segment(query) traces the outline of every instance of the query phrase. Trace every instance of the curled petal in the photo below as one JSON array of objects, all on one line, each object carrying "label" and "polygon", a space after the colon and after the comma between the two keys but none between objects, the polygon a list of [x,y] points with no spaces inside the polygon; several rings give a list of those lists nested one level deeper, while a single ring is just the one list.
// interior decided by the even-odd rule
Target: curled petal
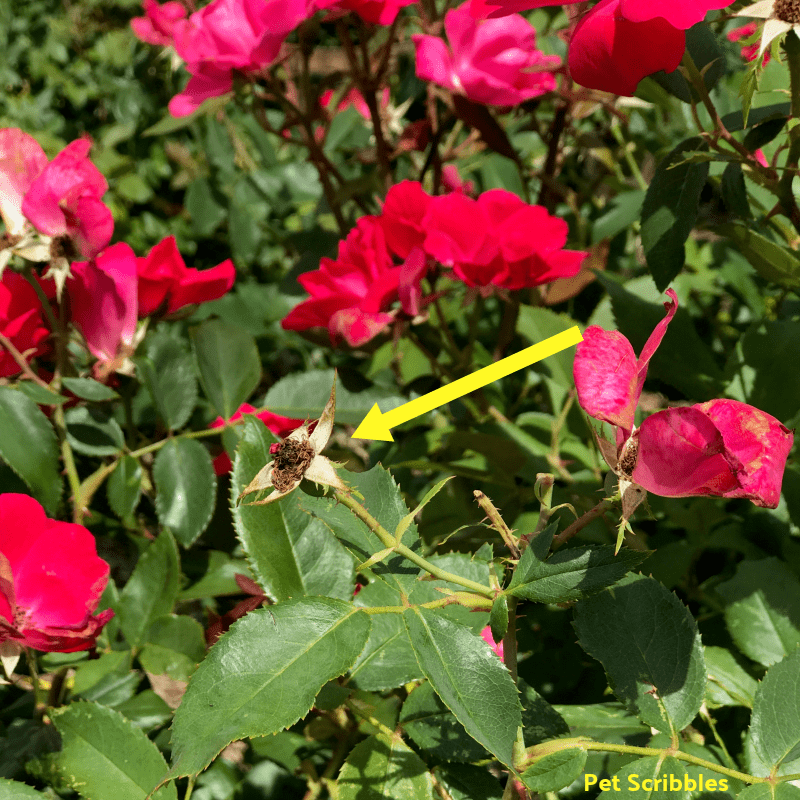
[{"label": "curled petal", "polygon": [[637,381],[635,389],[636,405],[639,400],[647,373],[649,362],[655,352],[660,345],[669,324],[677,311],[678,303],[677,296],[674,290],[670,288],[665,292],[670,298],[670,302],[664,304],[666,315],[657,325],[649,337],[639,357],[637,364]]},{"label": "curled petal", "polygon": [[245,489],[242,491],[237,499],[237,503],[241,502],[242,498],[251,493],[262,491],[273,486],[272,479],[273,462],[269,462],[257,473]]},{"label": "curled petal", "polygon": [[336,380],[334,377],[334,381],[329,399],[313,432],[308,438],[309,443],[313,449],[315,454],[321,453],[325,448],[332,433],[335,413],[336,397],[335,388]]},{"label": "curled petal", "polygon": [[329,486],[340,491],[348,492],[350,491],[346,485],[337,474],[333,464],[330,460],[322,456],[316,456],[307,469],[304,476],[307,479],[312,481],[318,485]]}]

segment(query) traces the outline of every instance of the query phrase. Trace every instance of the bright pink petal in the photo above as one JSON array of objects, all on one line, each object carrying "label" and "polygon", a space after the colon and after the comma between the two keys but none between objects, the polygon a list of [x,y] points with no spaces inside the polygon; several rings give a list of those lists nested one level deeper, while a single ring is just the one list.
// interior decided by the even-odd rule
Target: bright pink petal
[{"label": "bright pink petal", "polygon": [[495,18],[532,9],[563,4],[563,0],[470,0],[470,13],[477,19]]},{"label": "bright pink petal", "polygon": [[686,30],[704,19],[708,11],[724,8],[732,3],[732,0],[621,0],[620,9],[622,16],[627,20],[634,22],[643,22],[659,18],[663,19],[675,28]]},{"label": "bright pink petal", "polygon": [[481,630],[481,638],[489,645],[492,650],[502,661],[504,656],[503,647],[503,641],[498,642],[496,643],[492,635],[490,626],[487,626]]},{"label": "bright pink petal", "polygon": [[632,22],[622,17],[619,7],[621,0],[601,0],[578,23],[571,38],[569,48],[569,68],[573,79],[584,86],[625,96],[633,95],[640,80],[645,77],[661,70],[672,73],[678,66],[685,50],[685,33],[659,17],[643,22]]},{"label": "bright pink petal", "polygon": [[594,325],[587,328],[583,334],[583,341],[577,345],[573,367],[573,373],[580,406],[592,417],[604,421],[628,431],[632,430],[638,397],[635,391],[637,372],[636,356],[628,339],[618,331],[606,331]]},{"label": "bright pink petal", "polygon": [[203,71],[192,75],[184,90],[169,101],[168,108],[171,115],[175,117],[187,116],[197,110],[202,103],[209,98],[223,95],[232,90],[233,86],[232,74],[230,70],[222,70],[211,67],[205,67]]},{"label": "bright pink petal", "polygon": [[235,280],[236,272],[233,262],[229,258],[215,267],[202,271],[195,268],[186,268],[170,297],[168,314],[188,305],[199,304],[220,298],[231,289]]},{"label": "bright pink petal", "polygon": [[[21,276],[7,269],[0,281],[0,333],[6,336],[27,359],[43,354],[49,350],[48,339],[50,332],[45,324],[41,303],[33,287]],[[21,370],[18,364],[4,348],[0,347],[0,377],[7,377],[18,374]]]},{"label": "bright pink petal", "polygon": [[646,377],[650,360],[661,343],[668,326],[678,309],[678,300],[675,291],[670,288],[665,292],[670,298],[670,302],[663,303],[667,314],[657,325],[646,342],[637,362],[637,382],[635,388],[635,404],[638,404]]},{"label": "bright pink petal", "polygon": [[390,249],[401,258],[407,258],[413,248],[422,246],[426,236],[426,231],[423,220],[433,198],[423,190],[419,182],[406,180],[392,186],[387,193],[380,218],[380,223],[383,229],[386,242]]},{"label": "bright pink petal", "polygon": [[437,37],[415,33],[412,37],[416,50],[416,74],[420,79],[430,81],[453,91],[458,91],[459,85],[455,79],[451,53],[444,41]]}]

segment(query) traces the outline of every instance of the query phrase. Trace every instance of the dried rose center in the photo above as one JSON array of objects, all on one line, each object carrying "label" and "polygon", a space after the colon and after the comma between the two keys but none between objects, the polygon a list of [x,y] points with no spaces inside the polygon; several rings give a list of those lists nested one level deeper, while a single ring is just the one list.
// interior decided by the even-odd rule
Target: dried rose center
[{"label": "dried rose center", "polygon": [[626,443],[621,457],[618,464],[618,471],[623,475],[630,478],[636,465],[638,456],[638,437],[631,437]]},{"label": "dried rose center", "polygon": [[65,235],[55,237],[51,242],[50,247],[50,255],[52,259],[64,258],[71,261],[75,259],[79,254],[71,238]]},{"label": "dried rose center", "polygon": [[314,449],[307,440],[301,441],[294,439],[285,439],[275,450],[271,477],[274,488],[281,492],[288,491],[294,483],[302,478],[315,455]]},{"label": "dried rose center", "polygon": [[782,21],[792,24],[800,24],[800,0],[775,0],[773,8],[773,13],[776,18]]}]

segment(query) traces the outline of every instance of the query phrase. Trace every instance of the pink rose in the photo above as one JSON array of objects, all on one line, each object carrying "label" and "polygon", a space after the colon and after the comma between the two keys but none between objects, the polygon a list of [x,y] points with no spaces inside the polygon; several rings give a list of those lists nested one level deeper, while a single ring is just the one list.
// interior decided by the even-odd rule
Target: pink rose
[{"label": "pink rose", "polygon": [[[48,352],[50,348],[47,340],[50,332],[43,319],[41,302],[32,286],[23,277],[6,268],[0,281],[0,332],[29,360],[34,357]],[[0,345],[0,379],[18,374],[21,370],[18,364],[7,350]]]},{"label": "pink rose", "polygon": [[192,15],[186,22],[175,26],[173,33],[175,47],[192,76],[183,92],[172,99],[169,104],[170,113],[177,117],[189,115],[206,99],[224,94],[232,90],[234,70],[246,74],[255,74],[271,65],[278,57],[282,43],[290,32],[307,17],[309,10],[306,0],[215,0]]},{"label": "pink rose", "polygon": [[[642,21],[633,21],[622,14],[621,6],[624,0],[601,0],[576,25],[569,43],[568,62],[572,78],[583,86],[620,95],[633,96],[641,79],[660,70],[671,72],[678,67],[685,51],[685,33],[659,15]],[[649,3],[655,7],[659,3]]]},{"label": "pink rose", "polygon": [[444,24],[450,48],[439,37],[417,34],[412,36],[416,49],[416,70],[419,77],[433,82],[478,103],[502,106],[516,105],[528,99],[542,95],[555,89],[556,83],[551,71],[562,63],[557,56],[547,56],[536,49],[536,31],[521,15],[514,15],[494,20],[479,21],[474,19],[466,3],[447,12]]},{"label": "pink rose", "polygon": [[317,0],[314,4],[316,9],[337,12],[345,12],[352,11],[356,13],[367,22],[383,25],[392,25],[400,9],[416,1],[414,0]]},{"label": "pink rose", "polygon": [[606,459],[621,479],[661,496],[676,497],[712,495],[730,498],[747,498],[758,506],[774,508],[778,505],[785,463],[793,442],[793,433],[769,414],[740,401],[719,399],[688,407],[669,408],[648,416],[637,430],[634,424],[634,413],[641,394],[649,362],[658,347],[677,308],[678,302],[674,291],[669,289],[666,315],[649,337],[638,360],[629,341],[618,331],[608,332],[594,325],[586,329],[583,341],[578,345],[574,362],[574,376],[580,404],[589,415],[613,425],[616,430],[616,443],[600,442]]},{"label": "pink rose", "polygon": [[23,646],[49,652],[72,652],[93,648],[97,636],[114,613],[110,609],[93,616],[108,580],[109,567],[97,554],[94,536],[84,526],[48,519],[41,505],[31,497],[21,494],[0,494],[0,642],[11,641]]},{"label": "pink rose", "polygon": [[[253,414],[265,424],[267,428],[277,436],[282,438],[286,437],[289,433],[302,425],[305,420],[287,418],[273,413],[266,409],[260,411],[244,402],[231,417],[229,421],[235,421],[239,419],[245,414]],[[217,476],[227,474],[231,470],[232,464],[227,452],[223,450],[214,460],[214,469]],[[219,415],[209,426],[209,428],[219,428],[225,426],[225,420]]]},{"label": "pink rose", "polygon": [[143,0],[145,16],[132,19],[131,26],[137,38],[146,43],[154,45],[167,46],[172,45],[175,30],[178,24],[187,18],[187,8],[177,0],[169,0],[161,5],[155,0]]},{"label": "pink rose", "polygon": [[87,262],[76,262],[71,265],[72,277],[66,283],[73,320],[83,335],[90,352],[104,364],[110,364],[130,353],[134,342],[137,318],[137,289],[136,258],[132,249],[126,243],[118,243],[108,248],[95,259]]},{"label": "pink rose", "polygon": [[544,207],[527,204],[511,192],[498,189],[485,192],[475,199],[456,193],[433,198],[423,221],[423,227],[427,232],[424,244],[425,251],[443,265],[452,267],[455,276],[471,286],[488,290],[492,287],[510,289],[538,286],[560,277],[576,275],[588,253],[563,249],[567,239],[568,227],[566,222],[550,215]]},{"label": "pink rose", "polygon": [[107,246],[113,232],[113,219],[110,211],[100,199],[108,188],[106,180],[95,166],[87,158],[92,142],[85,138],[74,141],[62,150],[50,163],[46,165],[29,186],[22,203],[22,212],[38,231],[48,236],[71,240],[64,256],[69,259],[78,254],[90,259]]},{"label": "pink rose", "polygon": [[419,283],[428,266],[421,250],[415,247],[400,267],[396,265],[388,249],[382,228],[376,216],[366,216],[359,219],[356,226],[340,244],[337,260],[322,258],[319,270],[304,273],[297,278],[311,296],[294,308],[281,323],[288,330],[304,330],[315,327],[326,327],[333,342],[343,337],[351,346],[358,346],[372,339],[394,320],[395,312],[390,312],[393,303],[399,300],[404,311],[412,315],[417,314],[420,290]]},{"label": "pink rose", "polygon": [[433,198],[423,190],[421,184],[417,181],[406,180],[390,187],[385,199],[379,221],[389,248],[401,258],[406,258],[415,247],[422,247],[427,234],[423,221]]},{"label": "pink rose", "polygon": [[203,303],[219,298],[232,288],[236,274],[233,262],[229,259],[214,267],[203,271],[187,267],[179,251],[174,237],[170,235],[154,246],[147,256],[135,259],[138,278],[138,312],[141,317],[149,316],[164,305],[166,314],[170,314],[188,305]]},{"label": "pink rose", "polygon": [[48,159],[38,142],[31,136],[18,129],[0,129],[0,213],[5,223],[7,233],[13,236],[22,234],[25,223],[25,217],[22,211],[23,199],[35,179],[47,165]]}]

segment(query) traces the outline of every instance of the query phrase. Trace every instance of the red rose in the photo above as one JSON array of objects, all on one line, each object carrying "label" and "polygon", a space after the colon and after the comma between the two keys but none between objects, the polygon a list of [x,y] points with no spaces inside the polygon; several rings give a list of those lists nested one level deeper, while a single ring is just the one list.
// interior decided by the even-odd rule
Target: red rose
[{"label": "red rose", "polygon": [[[47,339],[49,331],[43,320],[41,303],[34,289],[21,276],[7,269],[0,283],[0,331],[28,360],[49,350]],[[18,374],[21,369],[10,353],[0,346],[0,377],[6,377]]]},{"label": "red rose", "polygon": [[11,641],[23,646],[50,652],[73,652],[92,648],[102,628],[114,614],[110,609],[93,616],[108,580],[109,565],[97,556],[95,539],[84,526],[49,519],[41,505],[29,495],[7,493],[0,495],[0,642]]}]

